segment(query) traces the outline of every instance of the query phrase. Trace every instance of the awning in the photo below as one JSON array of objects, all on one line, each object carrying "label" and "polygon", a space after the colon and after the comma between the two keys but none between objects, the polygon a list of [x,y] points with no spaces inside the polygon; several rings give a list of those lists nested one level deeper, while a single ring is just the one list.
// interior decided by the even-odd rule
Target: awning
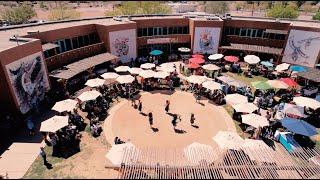
[{"label": "awning", "polygon": [[318,83],[320,83],[320,70],[313,68],[307,68],[307,72],[301,72],[297,73],[297,76],[301,77],[308,80]]},{"label": "awning", "polygon": [[51,43],[45,43],[47,44],[43,44],[42,47],[43,51],[49,50],[59,47],[57,44]]},{"label": "awning", "polygon": [[218,48],[223,49],[240,50],[248,51],[264,53],[270,54],[281,55],[282,51],[282,48],[274,48],[265,46],[261,46],[245,44],[238,44],[230,43],[230,46],[222,46]]}]

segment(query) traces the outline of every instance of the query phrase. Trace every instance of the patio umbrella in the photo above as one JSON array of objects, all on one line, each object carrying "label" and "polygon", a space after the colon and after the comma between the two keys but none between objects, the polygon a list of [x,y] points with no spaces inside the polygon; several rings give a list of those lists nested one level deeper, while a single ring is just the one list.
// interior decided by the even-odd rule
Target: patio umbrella
[{"label": "patio umbrella", "polygon": [[298,86],[298,83],[293,80],[294,79],[288,78],[280,78],[280,82],[281,81],[285,83],[290,87],[294,87]]},{"label": "patio umbrella", "polygon": [[288,70],[288,69],[290,66],[290,64],[284,63],[277,65],[275,69],[275,70],[279,72],[283,71]]},{"label": "patio umbrella", "polygon": [[[214,149],[210,146],[205,144],[197,143],[199,142],[195,142],[189,145],[184,148],[184,154],[185,156],[192,164],[197,165],[203,161],[205,161],[208,163],[212,163],[215,159],[213,155],[212,157],[211,151],[212,153]],[[198,153],[201,152],[201,154]]]},{"label": "patio umbrella", "polygon": [[190,63],[187,65],[189,69],[196,69],[202,66],[198,65],[200,64]]},{"label": "patio umbrella", "polygon": [[131,68],[128,66],[119,66],[115,68],[115,71],[118,72],[126,72]]},{"label": "patio umbrella", "polygon": [[283,81],[277,80],[268,80],[267,83],[272,87],[276,89],[287,89],[289,86],[285,83]]},{"label": "patio umbrella", "polygon": [[218,83],[213,81],[206,81],[202,83],[202,86],[205,88],[213,91],[214,90],[221,90],[222,89],[221,84]]},{"label": "patio umbrella", "polygon": [[222,54],[215,54],[211,55],[207,58],[210,60],[217,60],[223,58],[224,55]]},{"label": "patio umbrella", "polygon": [[258,108],[257,106],[252,103],[244,103],[242,104],[237,104],[232,106],[235,111],[238,112],[247,113],[251,113],[257,110]]},{"label": "patio umbrella", "polygon": [[269,84],[264,81],[254,81],[256,82],[251,82],[252,86],[257,89],[265,90],[273,88],[269,85]]},{"label": "patio umbrella", "polygon": [[220,148],[227,149],[236,149],[236,150],[240,149],[244,141],[236,132],[223,131],[219,131],[213,138],[213,140],[217,143]]},{"label": "patio umbrella", "polygon": [[52,108],[52,110],[54,110],[61,113],[61,112],[65,112],[65,111],[69,112],[73,111],[76,107],[76,106],[78,103],[78,101],[70,99],[65,99],[67,100],[60,101],[55,103],[55,104]]},{"label": "patio umbrella", "polygon": [[296,134],[304,135],[309,137],[317,134],[317,129],[315,127],[308,123],[302,120],[290,118],[286,117],[281,120],[281,124],[290,131]]},{"label": "patio umbrella", "polygon": [[247,97],[236,93],[237,94],[227,94],[225,97],[226,102],[231,105],[241,104],[246,103],[248,102],[248,98]]},{"label": "patio umbrella", "polygon": [[219,70],[221,68],[213,64],[205,64],[207,65],[203,65],[202,68],[206,70],[213,71]]},{"label": "patio umbrella", "polygon": [[115,79],[120,76],[116,73],[112,72],[108,72],[101,75],[101,77],[103,77],[105,79]]},{"label": "patio umbrella", "polygon": [[153,77],[156,78],[164,79],[170,75],[168,72],[162,71],[158,71],[160,72],[155,72]]},{"label": "patio umbrella", "polygon": [[208,78],[204,76],[192,75],[188,77],[187,76],[186,80],[191,83],[197,84],[201,84],[206,81],[208,80]]},{"label": "patio umbrella", "polygon": [[[115,165],[116,165],[120,166],[126,154],[128,155],[130,154],[125,152],[128,151],[130,151],[136,149],[136,147],[130,142],[126,142],[128,143],[112,145],[111,149],[110,149],[106,155],[106,159],[107,158]],[[131,159],[133,164],[136,160],[137,162],[137,155],[133,156],[135,155],[131,154],[132,158],[126,158],[126,159]]]},{"label": "patio umbrella", "polygon": [[273,64],[271,62],[267,61],[262,61],[259,63],[267,67],[273,67]]},{"label": "patio umbrella", "polygon": [[129,72],[132,74],[138,75],[143,69],[134,67],[132,68],[131,69],[130,67]]},{"label": "patio umbrella", "polygon": [[242,119],[242,123],[247,124],[256,128],[267,126],[269,125],[269,121],[264,117],[256,114],[250,113],[252,114],[241,115]]},{"label": "patio umbrella", "polygon": [[293,102],[294,102],[298,105],[304,107],[304,106],[309,107],[313,109],[317,109],[320,108],[320,102],[314,99],[308,97],[304,97],[300,96],[301,97],[295,97],[293,98]]},{"label": "patio umbrella", "polygon": [[189,48],[183,47],[178,48],[178,51],[183,52],[187,53],[185,52],[190,52],[191,50]]},{"label": "patio umbrella", "polygon": [[162,67],[174,67],[175,64],[171,62],[172,63],[163,63],[158,66]]},{"label": "patio umbrella", "polygon": [[84,84],[87,86],[92,87],[96,87],[103,86],[105,82],[105,80],[104,79],[96,78],[94,79],[90,79]]},{"label": "patio umbrella", "polygon": [[157,56],[162,54],[164,53],[160,50],[154,50],[150,52],[150,55]]},{"label": "patio umbrella", "polygon": [[239,61],[239,58],[235,56],[226,56],[225,55],[224,60],[230,62],[235,62]]},{"label": "patio umbrella", "polygon": [[91,91],[89,91],[83,92],[80,96],[76,97],[83,102],[86,101],[93,100],[100,96],[101,94],[101,93],[95,90]]},{"label": "patio umbrella", "polygon": [[42,122],[41,124],[40,131],[43,132],[53,132],[53,133],[64,127],[68,125],[69,116],[55,116],[53,117],[52,117],[47,120]]},{"label": "patio umbrella", "polygon": [[155,67],[156,65],[152,63],[145,63],[141,65],[140,68],[145,69],[151,69]]},{"label": "patio umbrella", "polygon": [[140,72],[139,75],[140,76],[144,78],[152,78],[154,76],[155,72],[151,70],[144,70]]},{"label": "patio umbrella", "polygon": [[306,72],[307,70],[305,67],[297,65],[293,65],[289,68],[291,71],[302,72]]},{"label": "patio umbrella", "polygon": [[206,61],[205,60],[199,57],[193,57],[195,58],[190,58],[189,61],[189,63],[202,64]]},{"label": "patio umbrella", "polygon": [[176,69],[174,67],[166,66],[158,66],[157,65],[156,70],[170,73],[174,72]]},{"label": "patio umbrella", "polygon": [[200,59],[204,58],[204,56],[200,54],[196,54],[192,55],[192,58],[202,58]]},{"label": "patio umbrella", "polygon": [[118,83],[119,82],[121,84],[133,83],[132,82],[134,81],[134,77],[130,75],[122,75],[120,76],[116,79]]},{"label": "patio umbrella", "polygon": [[256,64],[260,62],[260,58],[258,56],[252,55],[247,55],[244,57],[244,61],[250,64]]},{"label": "patio umbrella", "polygon": [[286,102],[282,111],[288,115],[291,115],[299,117],[297,118],[303,117],[307,117],[307,115],[305,115],[304,111],[304,107],[292,104],[287,103]]}]

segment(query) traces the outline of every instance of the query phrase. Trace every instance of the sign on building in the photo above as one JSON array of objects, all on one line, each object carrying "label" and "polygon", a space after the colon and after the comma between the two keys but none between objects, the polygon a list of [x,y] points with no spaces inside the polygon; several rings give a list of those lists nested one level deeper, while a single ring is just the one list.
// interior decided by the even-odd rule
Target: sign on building
[{"label": "sign on building", "polygon": [[198,53],[203,54],[207,53],[209,54],[213,54],[218,52],[218,50],[220,35],[221,28],[213,27],[196,27],[195,29],[194,40],[193,53]]}]

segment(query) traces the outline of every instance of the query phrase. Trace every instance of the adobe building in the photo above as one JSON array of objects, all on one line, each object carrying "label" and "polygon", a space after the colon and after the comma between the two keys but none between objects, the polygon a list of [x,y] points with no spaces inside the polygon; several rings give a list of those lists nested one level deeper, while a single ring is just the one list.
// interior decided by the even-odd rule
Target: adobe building
[{"label": "adobe building", "polygon": [[36,104],[44,98],[45,93],[53,85],[50,81],[49,76],[58,69],[84,59],[88,61],[107,59],[113,63],[119,60],[123,63],[127,63],[138,57],[147,56],[152,49],[159,49],[163,51],[165,56],[176,52],[179,47],[190,47],[193,53],[207,54],[222,53],[226,55],[231,54],[242,56],[249,54],[257,54],[263,61],[272,59],[276,63],[284,62],[311,67],[319,62],[320,54],[320,23],[315,21],[299,21],[279,20],[264,18],[235,17],[224,19],[215,16],[201,15],[179,15],[134,16],[118,19],[110,17],[43,23],[39,24],[31,24],[0,28],[0,100],[2,109],[25,114]]}]

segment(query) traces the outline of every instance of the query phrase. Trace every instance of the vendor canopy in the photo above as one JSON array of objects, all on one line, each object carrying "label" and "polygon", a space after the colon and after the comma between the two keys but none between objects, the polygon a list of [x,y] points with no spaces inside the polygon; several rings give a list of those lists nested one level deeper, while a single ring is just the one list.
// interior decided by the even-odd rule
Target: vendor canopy
[{"label": "vendor canopy", "polygon": [[302,120],[295,119],[286,117],[287,118],[283,118],[281,121],[282,126],[286,127],[288,130],[294,133],[302,135],[307,136],[309,137],[317,134],[317,129],[315,127],[308,123]]},{"label": "vendor canopy", "polygon": [[55,103],[55,104],[52,108],[52,110],[54,110],[61,113],[61,112],[65,112],[65,111],[69,112],[73,111],[76,107],[78,103],[78,101],[70,99],[65,99],[67,100],[60,101]]},{"label": "vendor canopy", "polygon": [[237,94],[227,94],[225,97],[226,102],[231,105],[241,104],[246,103],[248,102],[248,98],[247,97],[236,93]]},{"label": "vendor canopy", "polygon": [[101,75],[101,77],[103,77],[105,79],[115,79],[120,76],[116,73],[112,72],[108,72]]},{"label": "vendor canopy", "polygon": [[256,64],[260,62],[260,58],[258,56],[252,55],[247,55],[244,57],[244,61],[250,64]]},{"label": "vendor canopy", "polygon": [[84,84],[87,86],[92,87],[96,87],[103,86],[105,82],[105,80],[104,79],[96,78],[94,79],[90,79]]},{"label": "vendor canopy", "polygon": [[155,67],[156,65],[152,63],[145,63],[141,65],[140,68],[145,69],[151,69]]},{"label": "vendor canopy", "polygon": [[304,107],[304,106],[309,107],[313,109],[317,109],[320,108],[320,102],[314,99],[307,97],[294,97],[293,100],[297,105]]},{"label": "vendor canopy", "polygon": [[251,113],[259,109],[258,108],[258,107],[252,103],[244,103],[242,104],[237,104],[232,106],[236,112]]},{"label": "vendor canopy", "polygon": [[215,54],[211,55],[207,58],[210,60],[217,60],[223,58],[224,55],[222,54]]},{"label": "vendor canopy", "polygon": [[250,113],[252,114],[241,115],[242,119],[242,123],[247,124],[256,128],[267,126],[269,125],[269,121],[264,117],[256,114]]},{"label": "vendor canopy", "polygon": [[55,132],[64,127],[68,125],[69,116],[55,116],[41,123],[40,132]]},{"label": "vendor canopy", "polygon": [[119,66],[115,68],[115,71],[118,72],[128,72],[130,68],[129,66]]}]

